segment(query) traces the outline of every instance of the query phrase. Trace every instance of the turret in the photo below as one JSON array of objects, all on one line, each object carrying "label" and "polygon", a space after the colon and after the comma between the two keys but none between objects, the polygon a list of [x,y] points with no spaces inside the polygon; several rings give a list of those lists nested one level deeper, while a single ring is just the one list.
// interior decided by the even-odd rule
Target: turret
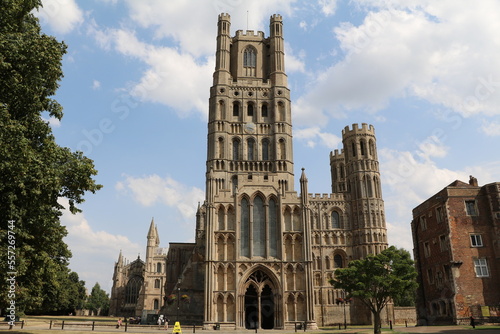
[{"label": "turret", "polygon": [[[347,191],[350,195],[350,203],[354,241],[354,258],[363,258],[368,254],[378,254],[387,247],[387,240],[384,207],[381,191],[379,164],[377,159],[375,131],[373,126],[363,123],[361,127],[354,123],[351,130],[348,126],[342,132],[342,139],[344,148],[343,152],[345,164]],[[336,163],[340,157],[338,153],[333,155],[333,159]],[[331,184],[340,184],[339,182]]]},{"label": "turret", "polygon": [[224,13],[219,15],[218,22],[217,46],[216,53],[216,66],[214,74],[214,85],[221,84],[228,84],[230,80],[230,74],[229,70],[230,66],[230,47],[231,43],[230,30],[230,15]]},{"label": "turret", "polygon": [[270,65],[271,69],[270,72],[271,81],[277,86],[287,86],[287,78],[285,73],[284,54],[283,22],[281,15],[275,14],[270,18],[270,33],[271,61]]}]

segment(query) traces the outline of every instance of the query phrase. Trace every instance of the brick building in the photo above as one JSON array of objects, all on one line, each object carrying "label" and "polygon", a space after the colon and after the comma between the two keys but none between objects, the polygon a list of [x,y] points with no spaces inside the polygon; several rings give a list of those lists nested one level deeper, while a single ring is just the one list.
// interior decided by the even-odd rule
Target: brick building
[{"label": "brick building", "polygon": [[479,187],[476,179],[471,176],[469,183],[455,181],[413,209],[412,231],[414,246],[414,255],[417,266],[419,285],[417,296],[417,322],[422,325],[431,325],[457,323],[462,319],[471,317],[497,316],[497,307],[500,302],[500,183],[492,183]]}]

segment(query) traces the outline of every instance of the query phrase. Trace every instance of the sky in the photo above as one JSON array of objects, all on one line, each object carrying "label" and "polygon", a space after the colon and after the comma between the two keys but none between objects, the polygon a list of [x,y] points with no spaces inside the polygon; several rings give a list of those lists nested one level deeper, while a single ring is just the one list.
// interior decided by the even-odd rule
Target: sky
[{"label": "sky", "polygon": [[470,175],[476,176],[480,185],[500,181],[500,33],[500,0],[440,0],[313,0],[42,0],[44,7],[37,12],[44,32],[66,43],[68,47],[63,63],[64,77],[55,98],[64,106],[64,117],[60,122],[45,115],[60,145],[81,151],[93,160],[98,173],[96,180],[104,187],[95,194],[87,193],[82,213],[73,215],[65,211],[61,219],[68,231],[66,241],[73,253],[70,266],[90,288],[97,282],[109,293],[112,285],[113,266],[121,250],[129,262],[145,255],[147,231],[153,218],[159,232],[162,248],[170,242],[194,242],[196,208],[204,199],[208,101],[214,66],[218,14],[230,13],[232,35],[238,30],[264,31],[269,36],[269,17],[281,13],[284,22],[285,64],[292,101],[296,191],[301,168],[305,168],[310,193],[329,193],[331,189],[329,153],[342,147],[341,130],[355,123],[368,123],[375,127],[389,244],[412,251],[410,226],[413,208],[455,180],[468,181]]}]

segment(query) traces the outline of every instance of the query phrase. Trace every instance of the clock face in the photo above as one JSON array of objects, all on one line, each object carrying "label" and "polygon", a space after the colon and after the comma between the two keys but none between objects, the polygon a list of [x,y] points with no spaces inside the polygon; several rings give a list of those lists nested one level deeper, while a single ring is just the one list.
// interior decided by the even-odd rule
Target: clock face
[{"label": "clock face", "polygon": [[254,133],[256,129],[256,125],[255,124],[250,122],[251,123],[246,123],[244,126],[244,130],[245,132],[250,134]]}]

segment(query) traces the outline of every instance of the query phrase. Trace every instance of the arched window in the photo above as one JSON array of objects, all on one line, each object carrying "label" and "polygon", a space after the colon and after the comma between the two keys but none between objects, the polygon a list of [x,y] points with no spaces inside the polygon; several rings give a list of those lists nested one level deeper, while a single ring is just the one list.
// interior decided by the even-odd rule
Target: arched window
[{"label": "arched window", "polygon": [[220,100],[219,103],[218,108],[219,106],[219,119],[225,119],[226,115],[225,114],[225,104],[223,100]]},{"label": "arched window", "polygon": [[343,259],[341,255],[340,254],[336,254],[334,257],[334,264],[335,268],[343,268]]},{"label": "arched window", "polygon": [[250,223],[249,224],[250,210],[248,199],[244,198],[241,201],[241,220],[240,237],[241,255],[243,256],[250,257],[249,239]]},{"label": "arched window", "polygon": [[254,48],[252,47],[247,47],[244,52],[243,58],[244,56],[243,66],[246,67],[256,67],[256,52]]},{"label": "arched window", "polygon": [[224,139],[221,137],[219,137],[218,140],[217,151],[218,149],[218,157],[219,159],[223,159],[224,157]]},{"label": "arched window", "polygon": [[257,196],[253,202],[253,256],[259,256],[264,257],[265,255],[266,242],[265,223],[265,216],[264,205],[263,201],[261,197]]},{"label": "arched window", "polygon": [[253,117],[253,103],[248,103],[247,108],[247,116],[252,117]]},{"label": "arched window", "polygon": [[277,227],[278,229],[277,208],[277,204],[275,200],[270,198],[269,205],[269,240],[270,244],[269,246],[270,256],[277,257],[278,245],[277,247],[278,233]]},{"label": "arched window", "polygon": [[279,159],[286,159],[286,154],[285,141],[284,139],[280,139],[279,142],[279,148],[280,150]]},{"label": "arched window", "polygon": [[339,212],[333,211],[331,215],[331,224],[332,228],[340,228],[340,217],[338,213]]},{"label": "arched window", "polygon": [[160,262],[158,262],[156,267],[157,267],[156,271],[157,273],[161,273],[162,271],[162,263]]},{"label": "arched window", "polygon": [[247,160],[251,160],[250,161],[255,159],[255,143],[254,139],[250,138],[247,142]]},{"label": "arched window", "polygon": [[240,143],[238,139],[234,139],[233,142],[233,160],[235,160],[235,161],[239,160]]},{"label": "arched window", "polygon": [[155,279],[154,284],[154,288],[156,288],[156,289],[160,288],[160,281],[159,279]]},{"label": "arched window", "polygon": [[363,156],[365,156],[366,152],[365,151],[365,142],[366,141],[362,140],[360,142],[360,154]]},{"label": "arched window", "polygon": [[159,308],[159,303],[158,299],[154,299],[154,310],[158,310]]},{"label": "arched window", "polygon": [[356,143],[354,142],[352,142],[352,156],[355,157],[356,155]]},{"label": "arched window", "polygon": [[238,117],[239,115],[239,104],[238,102],[234,102],[233,105],[233,115],[234,117]]},{"label": "arched window", "polygon": [[223,207],[220,207],[217,214],[218,216],[218,229],[222,231],[223,230],[225,230],[224,221],[225,218],[224,209]]},{"label": "arched window", "polygon": [[139,276],[135,276],[131,278],[127,284],[125,291],[125,303],[127,303],[136,304],[138,299],[140,290],[143,282],[143,279]]},{"label": "arched window", "polygon": [[269,148],[270,144],[268,139],[264,139],[262,142],[262,160],[269,160]]},{"label": "arched window", "polygon": [[261,110],[261,116],[264,117],[268,117],[268,109],[267,104],[263,104]]}]

